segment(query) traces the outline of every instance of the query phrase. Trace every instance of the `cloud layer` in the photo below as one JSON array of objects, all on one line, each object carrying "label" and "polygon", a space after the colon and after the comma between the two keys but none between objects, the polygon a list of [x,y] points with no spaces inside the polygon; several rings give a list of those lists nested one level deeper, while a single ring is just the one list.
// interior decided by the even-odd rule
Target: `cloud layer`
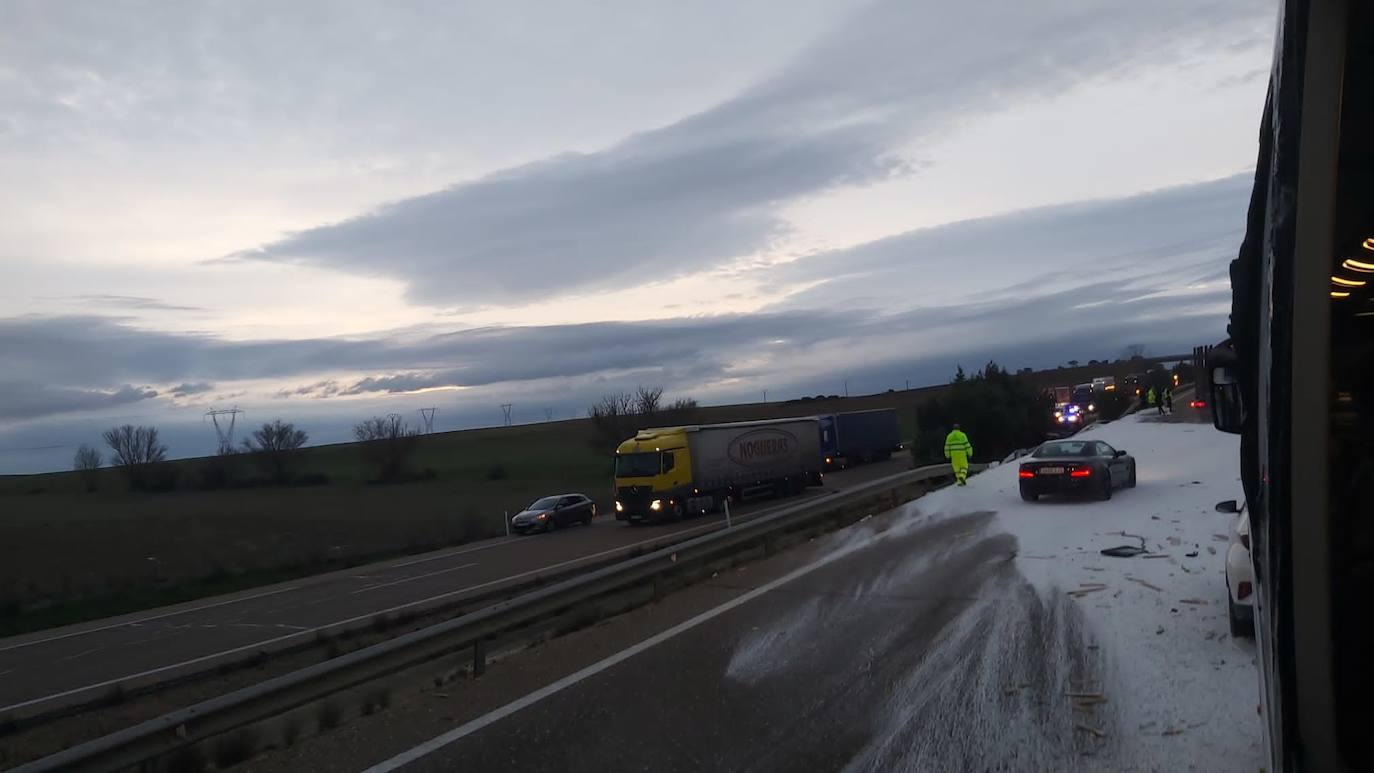
[{"label": "cloud layer", "polygon": [[[0,353],[28,381],[0,383],[0,398],[8,406],[1,417],[11,419],[95,408],[154,397],[159,389],[178,400],[207,395],[219,384],[271,382],[277,398],[334,398],[403,393],[435,388],[552,383],[570,379],[637,380],[673,384],[680,390],[737,394],[763,384],[779,395],[853,373],[856,388],[885,389],[904,369],[913,378],[922,366],[1009,352],[1110,356],[1127,343],[1197,343],[1220,335],[1229,291],[1224,268],[1239,240],[1249,180],[1239,176],[1130,197],[1018,212],[916,231],[855,248],[818,254],[786,264],[754,269],[777,286],[798,288],[788,300],[762,312],[642,321],[457,329],[428,326],[361,337],[235,341],[211,335],[139,329],[117,318],[95,316],[21,317],[0,320]],[[862,384],[866,372],[887,383]]]},{"label": "cloud layer", "polygon": [[[869,184],[912,167],[898,152],[915,138],[1003,104],[1052,94],[1084,81],[1107,76],[1138,57],[1180,57],[1232,27],[1248,27],[1266,9],[1255,2],[1216,0],[1125,5],[1012,3],[997,9],[969,3],[924,8],[908,2],[874,2],[806,50],[777,75],[710,109],[657,130],[643,132],[600,152],[562,155],[398,202],[339,223],[310,228],[236,257],[295,263],[403,280],[411,301],[438,306],[477,307],[642,282],[663,281],[765,250],[789,229],[779,210],[788,202],[836,188]],[[967,31],[977,29],[979,45],[971,45]]]}]

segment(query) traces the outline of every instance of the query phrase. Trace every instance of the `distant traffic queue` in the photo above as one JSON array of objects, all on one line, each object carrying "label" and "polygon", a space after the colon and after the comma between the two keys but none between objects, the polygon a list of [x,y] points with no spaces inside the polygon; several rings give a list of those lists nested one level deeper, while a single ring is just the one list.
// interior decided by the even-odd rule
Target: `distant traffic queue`
[{"label": "distant traffic queue", "polygon": [[629,523],[719,511],[729,503],[762,495],[783,496],[799,493],[809,486],[822,485],[824,470],[887,459],[900,444],[896,410],[883,409],[804,417],[645,429],[620,444],[615,453],[615,518]]}]

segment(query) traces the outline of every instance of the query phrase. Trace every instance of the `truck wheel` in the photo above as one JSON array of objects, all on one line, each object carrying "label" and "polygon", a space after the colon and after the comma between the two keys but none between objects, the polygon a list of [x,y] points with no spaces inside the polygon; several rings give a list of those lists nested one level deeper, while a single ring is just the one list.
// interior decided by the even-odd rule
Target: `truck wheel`
[{"label": "truck wheel", "polygon": [[1254,637],[1254,627],[1253,612],[1251,608],[1236,604],[1231,600],[1229,587],[1227,591],[1228,601],[1228,619],[1230,631],[1233,638],[1248,637]]}]

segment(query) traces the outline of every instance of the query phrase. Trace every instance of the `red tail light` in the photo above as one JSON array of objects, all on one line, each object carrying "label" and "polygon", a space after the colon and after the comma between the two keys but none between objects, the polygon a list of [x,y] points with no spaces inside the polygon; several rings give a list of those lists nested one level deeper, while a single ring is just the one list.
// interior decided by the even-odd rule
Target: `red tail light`
[{"label": "red tail light", "polygon": [[1194,409],[1201,409],[1206,407],[1206,403],[1201,400],[1195,400],[1190,402],[1190,407]]},{"label": "red tail light", "polygon": [[1092,473],[1091,468],[1079,468],[1071,470],[1070,477],[1077,478],[1082,478],[1091,477]]},{"label": "red tail light", "polygon": [[1252,594],[1253,590],[1252,583],[1247,581],[1241,581],[1237,588],[1237,595],[1239,600],[1244,600]]},{"label": "red tail light", "polygon": [[1019,478],[1034,478],[1035,474],[1033,470],[1023,468],[1019,470]]}]

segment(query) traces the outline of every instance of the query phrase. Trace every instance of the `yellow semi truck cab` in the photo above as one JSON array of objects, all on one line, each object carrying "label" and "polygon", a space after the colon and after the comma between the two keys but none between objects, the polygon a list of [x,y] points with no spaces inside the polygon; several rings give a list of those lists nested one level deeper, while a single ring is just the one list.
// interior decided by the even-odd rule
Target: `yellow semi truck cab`
[{"label": "yellow semi truck cab", "polygon": [[688,499],[692,498],[692,460],[685,427],[642,430],[617,448],[615,461],[616,515],[621,520],[646,520],[668,515],[681,515],[688,511]]}]

